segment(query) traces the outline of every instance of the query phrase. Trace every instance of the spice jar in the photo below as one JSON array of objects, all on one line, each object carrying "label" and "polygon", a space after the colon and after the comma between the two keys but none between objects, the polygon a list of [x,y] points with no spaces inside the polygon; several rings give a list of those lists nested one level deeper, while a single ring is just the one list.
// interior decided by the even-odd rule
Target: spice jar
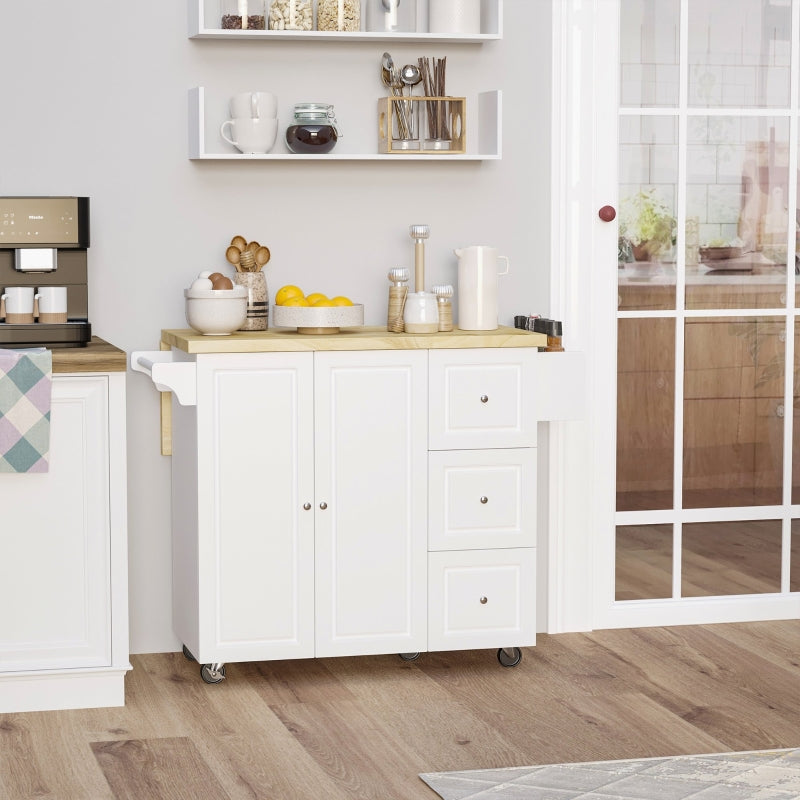
[{"label": "spice jar", "polygon": [[246,29],[259,30],[264,30],[266,17],[265,8],[265,0],[223,0],[222,6],[221,29],[226,30],[242,30]]},{"label": "spice jar", "polygon": [[270,30],[293,30],[308,31],[313,29],[313,12],[311,0],[271,0],[268,17]]},{"label": "spice jar", "polygon": [[302,103],[294,105],[293,124],[287,128],[285,136],[287,146],[291,152],[301,154],[322,154],[329,153],[335,146],[341,134],[337,126],[333,105],[318,103]]},{"label": "spice jar", "polygon": [[318,0],[317,13],[317,30],[322,31],[360,31],[360,8],[361,0]]}]

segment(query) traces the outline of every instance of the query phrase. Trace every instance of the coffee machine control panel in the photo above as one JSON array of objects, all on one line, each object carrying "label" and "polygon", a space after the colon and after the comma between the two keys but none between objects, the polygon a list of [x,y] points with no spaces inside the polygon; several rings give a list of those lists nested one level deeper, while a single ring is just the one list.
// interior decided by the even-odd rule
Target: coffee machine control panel
[{"label": "coffee machine control panel", "polygon": [[0,248],[5,249],[53,247],[66,248],[87,248],[89,244],[89,229],[88,198],[82,197],[0,197]]}]

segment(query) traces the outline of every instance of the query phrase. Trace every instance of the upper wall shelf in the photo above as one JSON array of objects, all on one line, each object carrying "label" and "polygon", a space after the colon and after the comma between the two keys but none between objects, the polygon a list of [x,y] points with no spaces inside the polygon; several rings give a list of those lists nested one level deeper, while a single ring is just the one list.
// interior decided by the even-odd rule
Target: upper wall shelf
[{"label": "upper wall shelf", "polygon": [[[221,16],[219,12],[220,0],[188,0],[189,16],[189,37],[200,39],[283,41],[389,42],[406,43],[424,42],[459,43],[480,43],[502,39],[502,0],[481,0],[481,32],[474,34],[458,34],[415,32],[401,33],[360,31],[355,32],[304,31],[240,30],[223,30],[218,27]],[[423,5],[418,1],[417,8]]]}]

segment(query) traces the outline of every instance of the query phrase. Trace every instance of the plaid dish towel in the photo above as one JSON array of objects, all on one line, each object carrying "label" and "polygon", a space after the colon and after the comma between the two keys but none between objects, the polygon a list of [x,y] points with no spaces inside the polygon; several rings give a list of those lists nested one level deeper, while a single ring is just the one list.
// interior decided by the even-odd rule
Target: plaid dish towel
[{"label": "plaid dish towel", "polygon": [[18,350],[0,349],[0,473],[47,472],[50,441],[50,421],[52,374],[52,353],[44,347]]}]

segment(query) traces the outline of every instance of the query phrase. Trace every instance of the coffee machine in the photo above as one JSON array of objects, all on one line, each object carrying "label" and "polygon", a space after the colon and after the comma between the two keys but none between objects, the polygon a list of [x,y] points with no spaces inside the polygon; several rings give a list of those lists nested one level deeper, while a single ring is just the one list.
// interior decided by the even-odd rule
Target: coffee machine
[{"label": "coffee machine", "polygon": [[0,348],[44,347],[83,347],[91,340],[91,326],[88,320],[87,256],[89,242],[89,197],[0,197],[0,290],[5,292],[8,287],[28,287],[65,286],[67,290],[67,322],[45,323],[38,321],[29,324],[6,321],[6,317],[0,317]]}]

